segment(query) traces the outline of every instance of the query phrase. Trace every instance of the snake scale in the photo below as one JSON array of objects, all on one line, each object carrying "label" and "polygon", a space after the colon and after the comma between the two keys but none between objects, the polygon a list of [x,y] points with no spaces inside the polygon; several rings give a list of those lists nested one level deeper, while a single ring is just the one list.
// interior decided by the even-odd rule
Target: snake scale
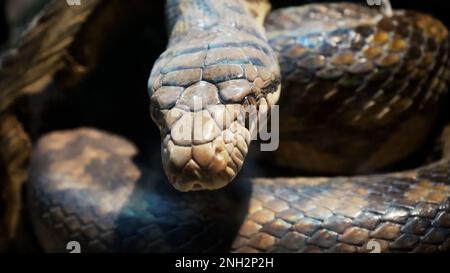
[{"label": "snake scale", "polygon": [[[450,77],[448,49],[448,32],[444,25],[430,16],[412,11],[381,11],[350,3],[313,4],[276,10],[265,17],[270,8],[266,1],[250,1],[167,0],[166,14],[170,37],[166,51],[155,62],[148,83],[151,116],[160,129],[162,162],[165,173],[154,165],[134,160],[139,150],[125,138],[97,129],[85,128],[47,133],[36,142],[31,159],[27,187],[29,208],[38,240],[45,251],[64,251],[68,241],[79,241],[84,251],[189,252],[231,251],[236,252],[370,252],[371,242],[377,242],[382,252],[425,252],[448,251],[450,247],[450,135],[446,129],[441,137],[442,159],[411,170],[388,173],[376,172],[414,154],[425,141],[438,118]],[[280,148],[265,159],[284,167],[329,176],[301,177],[236,177],[250,148],[252,131],[243,112],[252,106],[259,110],[272,107],[280,103]],[[79,7],[78,21],[84,21],[87,11],[96,9],[94,0],[91,7]],[[49,6],[43,16],[48,20],[55,11]]]}]

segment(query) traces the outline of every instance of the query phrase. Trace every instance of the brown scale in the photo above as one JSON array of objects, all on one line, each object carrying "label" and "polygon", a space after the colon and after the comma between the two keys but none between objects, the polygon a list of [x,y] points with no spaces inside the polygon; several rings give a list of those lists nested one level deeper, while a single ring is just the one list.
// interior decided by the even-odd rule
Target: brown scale
[{"label": "brown scale", "polygon": [[[67,240],[79,240],[85,252],[118,251],[176,252],[185,251],[282,252],[370,252],[369,243],[374,240],[379,244],[382,252],[444,252],[449,250],[448,237],[450,230],[450,188],[447,182],[450,176],[447,160],[409,172],[382,175],[333,178],[275,178],[243,179],[225,190],[203,193],[179,194],[168,188],[162,175],[136,166],[132,159],[137,149],[127,141],[107,133],[94,130],[81,129],[50,134],[40,140],[34,153],[31,174],[35,182],[30,187],[30,199],[35,222],[41,230],[54,229],[59,235],[50,237],[42,243],[46,250],[65,249]],[[101,187],[88,187],[93,176],[107,181],[111,171],[116,172],[114,183],[106,183]],[[75,186],[83,188],[83,194],[73,194],[58,198],[66,189]],[[156,188],[139,180],[141,175],[150,176],[159,182]],[[82,162],[83,171],[75,172],[68,165],[75,161]],[[51,170],[54,175],[45,179],[37,179]],[[95,154],[80,151],[85,149],[99,151]],[[69,145],[72,149],[60,149],[65,145]],[[234,212],[230,218],[230,208]]]},{"label": "brown scale", "polygon": [[[335,48],[327,46],[327,38],[323,35],[323,42],[312,48],[306,48],[299,44],[290,45],[289,57],[280,50],[282,71],[285,76],[284,91],[281,96],[280,106],[293,103],[292,96],[299,96],[298,107],[281,107],[281,147],[275,154],[275,158],[281,165],[309,172],[336,174],[373,171],[385,167],[411,155],[416,149],[416,145],[424,141],[438,111],[437,97],[442,95],[438,87],[449,79],[437,77],[437,68],[446,67],[448,55],[441,53],[447,46],[446,28],[430,17],[412,12],[408,12],[406,17],[397,12],[393,17],[384,17],[374,26],[363,23],[347,30],[355,35],[350,48]],[[299,70],[282,62],[296,55]],[[333,33],[333,39],[346,41],[346,31]],[[410,135],[409,143],[395,145],[395,141],[400,141],[403,133]],[[281,19],[273,26],[266,26],[270,30],[283,28]],[[296,19],[289,14],[292,9],[280,12],[291,21]],[[304,160],[293,158],[296,154],[303,154]],[[329,84],[319,84],[324,79],[328,79]],[[311,137],[319,132],[323,137]],[[395,152],[386,152],[394,146]],[[372,12],[361,9],[363,14]],[[269,42],[276,44],[276,37]],[[302,41],[302,37],[296,37],[296,41]],[[322,55],[314,55],[314,52],[322,52]],[[287,72],[282,69],[289,66]],[[284,121],[289,116],[289,123]],[[336,162],[346,162],[337,165]],[[300,19],[305,21],[314,19]],[[274,21],[269,18],[269,23]]]},{"label": "brown scale", "polygon": [[[36,143],[30,166],[30,178],[27,186],[28,202],[36,234],[43,249],[49,251],[66,251],[66,242],[74,240],[80,242],[83,252],[127,251],[148,252],[369,252],[369,242],[378,242],[382,252],[445,252],[450,250],[450,217],[449,128],[443,137],[444,158],[440,161],[411,171],[367,176],[308,178],[303,177],[246,179],[241,177],[239,181],[220,191],[183,194],[175,191],[169,186],[162,170],[153,168],[161,163],[152,161],[143,166],[135,161],[138,150],[128,140],[94,129],[78,129],[47,134]],[[282,42],[273,41],[277,50],[297,46],[292,52],[294,58],[288,66],[287,86],[281,108],[286,115],[282,118],[282,151],[287,163],[297,162],[304,167],[324,164],[329,170],[348,171],[349,158],[365,164],[353,172],[386,160],[385,150],[403,155],[411,147],[418,147],[428,124],[432,124],[437,104],[446,88],[449,77],[447,31],[441,24],[430,17],[411,12],[383,19],[377,26],[368,26],[367,20],[373,19],[374,12],[360,6],[348,4],[330,4],[283,10],[274,13],[286,17],[267,18],[278,27],[286,22],[289,28],[297,28],[297,19],[302,24],[314,19],[333,24],[338,20],[361,21],[362,26],[351,26],[349,32],[334,31],[332,40],[320,49],[295,44],[298,39],[282,37]],[[253,84],[261,88],[275,78],[269,73],[277,64],[269,61],[269,66],[256,69],[233,51],[233,61],[243,62],[238,70],[235,63],[220,66],[206,77],[213,81],[230,77],[239,82],[201,82],[197,70],[206,70],[217,64],[213,61],[204,67],[201,60],[207,49],[202,31],[190,33],[180,24],[174,33],[174,42],[155,64],[150,86],[155,92],[151,102],[161,116],[178,101],[190,107],[192,89],[202,86],[207,101],[212,102],[237,100],[252,104],[255,98],[244,93],[233,93],[227,88],[233,83],[238,87]],[[24,170],[21,166],[29,150],[28,139],[15,117],[7,117],[0,141],[7,149],[10,171]],[[215,21],[215,16],[234,15],[240,18],[242,11],[237,0],[227,14],[209,15],[204,6],[193,6],[183,11],[189,24],[193,14],[205,16],[205,22]],[[258,48],[255,56],[273,57],[265,42],[255,35],[251,40]],[[219,35],[213,44],[219,57],[232,45],[226,44],[228,38]],[[379,53],[367,58],[363,56],[366,46],[379,47]],[[7,184],[16,186],[13,197],[17,199],[23,171],[14,176],[20,180]],[[168,5],[172,19],[183,19],[178,9]],[[193,147],[196,163],[209,163]],[[249,42],[248,28],[235,37]],[[20,209],[16,199],[8,209],[13,214]],[[76,13],[76,9],[67,9],[64,2],[56,1],[64,11]],[[373,162],[363,162],[360,151],[372,157]],[[150,147],[152,154],[159,153],[159,144]],[[215,161],[215,167],[220,167],[224,161]],[[95,10],[84,4],[80,9]],[[209,114],[203,111],[201,116],[210,119]],[[379,148],[382,155],[371,155]],[[281,54],[281,63],[288,58]],[[178,4],[183,2],[176,0],[168,3]]]}]

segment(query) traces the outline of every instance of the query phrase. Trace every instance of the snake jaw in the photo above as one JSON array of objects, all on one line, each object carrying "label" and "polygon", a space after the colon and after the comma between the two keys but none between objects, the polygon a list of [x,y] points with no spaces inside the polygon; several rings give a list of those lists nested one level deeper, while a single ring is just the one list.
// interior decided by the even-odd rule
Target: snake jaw
[{"label": "snake jaw", "polygon": [[245,127],[245,119],[244,106],[239,104],[221,104],[209,105],[198,111],[192,111],[178,104],[173,108],[160,111],[152,115],[155,122],[159,125],[162,136],[161,150],[164,170],[171,184],[179,191],[214,190],[224,187],[232,181],[241,168],[245,159],[251,139],[250,129]]},{"label": "snake jaw", "polygon": [[[161,150],[164,170],[171,184],[179,191],[212,190],[222,188],[232,181],[241,168],[245,159],[251,139],[250,129],[246,127],[247,110],[244,104],[245,99],[239,97],[240,101],[224,103],[220,97],[219,90],[213,83],[201,81],[184,88],[174,87],[161,87],[151,95],[151,112],[152,118],[159,128],[161,133]],[[228,83],[228,88],[237,86],[232,83]],[[243,95],[251,95],[251,92],[243,91]]]},{"label": "snake jaw", "polygon": [[266,93],[256,88],[246,80],[232,80],[220,83],[218,87],[208,82],[200,81],[186,88],[172,87],[161,87],[151,95],[151,113],[154,121],[160,129],[162,142],[161,152],[164,170],[171,184],[179,191],[215,190],[226,186],[233,180],[242,167],[251,141],[258,124],[254,118],[259,118],[260,104],[270,107],[277,102],[280,91],[279,79],[267,83]]},{"label": "snake jaw", "polygon": [[161,133],[162,145],[161,149],[164,169],[167,176],[172,185],[179,191],[212,190],[222,188],[231,182],[242,167],[254,132],[257,127],[257,120],[249,121],[249,117],[258,118],[259,105],[263,104],[270,107],[277,102],[280,91],[280,80],[274,76],[266,79],[260,86],[245,79],[228,80],[215,84],[205,81],[199,81],[186,87],[162,86],[151,93],[151,112],[152,118],[159,128]]}]

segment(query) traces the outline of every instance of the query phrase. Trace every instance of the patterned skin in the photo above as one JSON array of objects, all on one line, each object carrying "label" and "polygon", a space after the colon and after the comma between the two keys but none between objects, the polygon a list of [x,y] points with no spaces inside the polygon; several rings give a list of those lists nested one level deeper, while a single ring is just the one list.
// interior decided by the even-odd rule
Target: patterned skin
[{"label": "patterned skin", "polygon": [[330,178],[264,178],[240,179],[222,190],[185,193],[176,192],[167,182],[163,173],[154,168],[160,164],[138,165],[132,159],[138,150],[129,142],[116,136],[93,129],[79,129],[48,134],[39,141],[32,156],[29,191],[29,201],[37,234],[41,244],[46,251],[64,251],[68,241],[79,241],[84,252],[198,252],[221,251],[250,252],[369,252],[368,242],[378,242],[381,252],[425,252],[448,251],[450,247],[450,167],[448,157],[437,163],[407,172],[380,175]]},{"label": "patterned skin", "polygon": [[[277,10],[268,16],[265,26],[270,44],[279,57],[283,82],[283,92],[281,92],[280,147],[274,155],[269,157],[280,165],[320,174],[362,173],[382,169],[410,156],[420,147],[432,129],[450,78],[448,54],[448,31],[442,24],[429,16],[414,12],[396,11],[390,16],[362,6],[346,3],[322,5],[318,4]],[[229,183],[241,168],[247,154],[251,131],[245,122],[245,108],[247,103],[272,105],[278,101],[278,67],[273,65],[274,56],[266,44],[262,28],[245,11],[244,3],[234,2],[174,1],[167,4],[172,32],[168,49],[155,64],[149,83],[152,100],[152,116],[162,132],[162,155],[165,171],[173,185],[181,191],[220,188]],[[202,108],[195,111],[195,97],[201,98]]]},{"label": "patterned skin", "polygon": [[[249,10],[243,1],[168,0],[169,27],[171,34],[169,46],[154,66],[149,82],[152,117],[161,130],[163,164],[169,180],[179,190],[217,189],[228,184],[241,168],[250,142],[251,128],[247,128],[241,112],[249,105],[272,105],[278,100],[280,79],[286,82],[282,97],[281,148],[275,158],[282,165],[301,168],[314,172],[361,172],[382,167],[409,155],[420,145],[434,120],[448,77],[447,30],[437,21],[423,14],[397,12],[391,17],[375,16],[373,11],[353,5],[315,5],[279,11],[268,17],[268,41],[261,24],[265,12],[251,6],[260,1],[249,1]],[[224,189],[212,192],[178,193],[162,182],[166,179],[154,166],[141,166],[132,161],[137,149],[123,139],[91,128],[45,135],[36,145],[31,164],[29,198],[36,232],[45,251],[64,251],[67,241],[78,240],[86,251],[203,251],[222,250],[242,252],[365,252],[373,239],[379,244],[381,251],[447,251],[450,245],[448,152],[438,163],[402,173],[333,178],[259,178],[242,180]],[[213,125],[195,127],[197,120],[214,120]],[[187,138],[179,137],[177,127],[187,128]],[[202,108],[196,109],[196,97],[202,100]],[[295,32],[294,25],[307,24]],[[276,54],[280,56],[281,79]],[[334,29],[337,22],[342,22],[340,28]],[[321,35],[310,36],[318,29]]]},{"label": "patterned skin", "polygon": [[155,63],[149,81],[149,88],[152,102],[151,107],[152,117],[161,130],[163,166],[170,181],[178,190],[184,191],[221,188],[228,184],[242,167],[251,140],[252,128],[246,127],[245,120],[246,105],[258,106],[262,104],[270,106],[277,102],[280,91],[280,76],[279,67],[273,51],[267,43],[262,26],[257,24],[242,1],[199,1],[184,0],[167,2],[167,10],[171,32],[168,48]]},{"label": "patterned skin", "polygon": [[[281,165],[322,174],[358,173],[379,170],[413,154],[422,144],[433,127],[447,89],[450,75],[448,31],[440,22],[427,15],[411,11],[395,11],[392,16],[385,16],[374,10],[362,6],[349,4],[330,4],[281,9],[270,14],[265,22],[270,44],[280,56],[280,63],[284,80],[280,103],[280,146],[275,155],[275,160]],[[336,21],[340,22],[338,27],[334,26]]]}]

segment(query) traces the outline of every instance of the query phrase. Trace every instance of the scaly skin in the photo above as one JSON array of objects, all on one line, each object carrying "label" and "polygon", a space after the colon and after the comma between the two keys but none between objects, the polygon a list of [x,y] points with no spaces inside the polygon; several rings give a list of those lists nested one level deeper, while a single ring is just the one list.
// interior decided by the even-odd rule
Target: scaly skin
[{"label": "scaly skin", "polygon": [[408,157],[420,147],[434,127],[444,96],[447,92],[450,75],[448,31],[442,23],[427,15],[411,11],[394,11],[392,16],[385,16],[372,9],[354,4],[340,4],[320,5],[316,4],[298,8],[286,8],[271,13],[265,22],[270,44],[279,55],[283,78],[283,87],[280,102],[280,146],[272,158],[281,165],[321,174],[351,174],[378,170]]},{"label": "scaly skin", "polygon": [[[233,179],[241,168],[246,156],[253,131],[245,123],[245,111],[248,104],[258,106],[262,104],[271,106],[277,102],[280,91],[280,77],[278,63],[272,50],[267,43],[262,26],[252,17],[242,1],[203,1],[182,0],[167,2],[167,10],[171,32],[168,48],[155,63],[149,81],[152,118],[160,127],[162,142],[162,158],[165,171],[170,181],[177,190],[184,191],[207,189],[217,189],[225,186]],[[196,98],[201,105],[196,107]]]},{"label": "scaly skin", "polygon": [[[265,26],[270,44],[278,54],[282,70],[283,88],[281,103],[280,146],[274,156],[267,156],[280,165],[320,174],[364,173],[382,169],[410,156],[422,145],[432,129],[450,78],[448,48],[448,31],[440,22],[428,16],[414,12],[396,11],[390,16],[362,6],[344,3],[324,5],[316,4],[303,7],[282,9],[269,15]],[[247,61],[268,65],[273,58],[271,51],[263,50],[254,55],[238,42],[227,43],[227,39],[244,39],[246,44],[257,42],[264,44],[263,33],[257,22],[237,9],[220,2],[215,3],[175,1],[169,5],[172,33],[168,49],[156,63],[150,79],[150,88],[153,93],[152,116],[160,128],[162,137],[162,155],[165,169],[170,181],[181,191],[221,188],[232,180],[243,164],[249,142],[249,134],[245,128],[243,115],[233,115],[224,110],[224,103],[238,113],[245,109],[245,99],[252,95],[265,104],[267,91],[252,90],[262,82],[247,71]],[[194,112],[194,96],[203,97],[204,111]],[[213,118],[218,125],[196,126],[200,120],[206,122]],[[219,49],[205,49],[218,41],[219,37],[223,42]],[[263,67],[253,65],[261,76],[268,71]],[[269,101],[270,106],[278,100],[278,92]],[[231,89],[229,78],[239,78],[239,84],[234,80]],[[278,76],[274,71],[269,78],[278,81]],[[267,80],[265,84],[273,88],[274,83]],[[214,71],[211,63],[220,63]],[[244,134],[234,133],[244,128]],[[187,127],[182,134],[176,132]],[[230,128],[234,135],[226,133]],[[248,33],[258,33],[255,37]],[[238,6],[237,2],[229,5]]]},{"label": "scaly skin", "polygon": [[[116,136],[93,129],[79,129],[48,134],[39,141],[33,154],[30,173],[29,202],[35,228],[41,244],[46,251],[64,252],[67,242],[74,240],[80,242],[83,252],[195,252],[225,251],[248,252],[370,252],[367,244],[373,240],[379,243],[381,252],[425,252],[448,251],[450,246],[450,166],[448,157],[437,163],[407,172],[367,176],[327,178],[264,178],[240,179],[222,190],[181,193],[172,189],[162,172],[155,169],[160,163],[135,164],[133,158],[138,150],[129,142]],[[450,133],[445,137],[448,145]]]},{"label": "scaly skin", "polygon": [[[45,135],[37,145],[32,159],[29,188],[29,201],[37,236],[46,251],[65,251],[66,243],[71,240],[80,241],[84,251],[205,251],[217,250],[245,252],[279,251],[284,252],[345,252],[368,251],[368,243],[375,239],[383,251],[446,251],[449,247],[449,153],[438,163],[401,173],[337,178],[264,178],[242,180],[221,191],[180,194],[164,184],[165,178],[157,166],[137,165],[132,159],[137,150],[127,141],[103,132],[92,130],[76,130]],[[248,147],[250,128],[245,129],[243,117],[229,113],[231,107],[241,111],[250,103],[272,105],[278,98],[278,64],[259,24],[261,19],[252,19],[242,1],[180,1],[169,2],[171,38],[168,48],[155,65],[149,83],[152,100],[152,116],[161,128],[164,164],[167,175],[176,188],[184,191],[203,188],[212,189],[222,187],[231,181],[241,167]],[[269,34],[271,42],[280,55],[293,49],[294,67],[302,68],[296,80],[308,84],[299,88],[303,96],[287,95],[280,109],[298,108],[296,98],[302,98],[301,103],[318,100],[321,106],[325,98],[336,98],[336,92],[321,94],[326,89],[316,88],[318,74],[336,76],[322,70],[322,63],[341,66],[339,79],[354,73],[365,79],[383,67],[391,79],[394,72],[403,72],[412,77],[405,82],[414,87],[408,96],[392,100],[400,103],[386,112],[382,108],[389,103],[390,96],[367,94],[352,89],[348,98],[356,101],[340,122],[364,121],[361,128],[389,117],[407,124],[401,117],[410,115],[424,105],[427,110],[437,106],[448,77],[446,44],[447,32],[437,21],[422,15],[413,15],[414,20],[401,16],[369,23],[367,28],[386,32],[361,39],[366,43],[379,43],[383,53],[392,53],[390,57],[377,56],[377,50],[368,50],[370,63],[377,65],[366,72],[364,66],[353,66],[348,60],[362,60],[361,55],[319,56],[312,45],[305,59],[303,44],[288,43],[280,48],[277,33]],[[371,18],[369,10],[345,4],[334,6],[309,6],[304,9],[330,10],[336,18],[328,28],[341,21],[352,34],[364,34],[364,30],[351,25]],[[415,125],[392,140],[362,135],[372,143],[389,147],[400,145],[404,139],[417,139],[394,153],[403,158],[412,151],[429,129]],[[304,149],[297,150],[295,160],[303,157],[312,163],[323,162],[325,167],[335,160],[312,160],[325,147],[336,147],[333,141],[347,138],[312,134],[312,153]],[[397,98],[403,89],[382,77],[368,85],[379,92],[377,84],[383,80]],[[409,53],[419,59],[414,65],[408,64],[408,55],[402,46],[401,37],[411,46]],[[187,139],[178,138],[173,129],[183,125],[189,131]],[[281,126],[282,130],[300,128],[308,117],[295,116],[302,122],[293,122],[294,126]],[[216,120],[211,127],[195,127],[197,119]],[[202,112],[194,110],[196,94],[204,101]],[[281,58],[284,76],[293,71],[284,68],[292,59]],[[432,123],[435,113],[425,110],[426,123]],[[37,89],[47,81],[31,81],[26,84]],[[402,29],[391,30],[389,22],[400,21]],[[393,130],[393,124],[386,127],[377,127],[376,132]],[[423,79],[423,86],[410,81],[414,76]],[[350,19],[342,19],[342,6],[349,12]],[[391,160],[387,154],[377,158],[385,164]],[[421,35],[402,37],[413,29]],[[221,108],[217,113],[218,121],[211,112],[211,108]],[[301,42],[307,35],[293,33]],[[365,102],[375,102],[375,108],[365,107]],[[352,17],[353,8],[362,11]],[[393,151],[380,145],[379,151]],[[330,117],[319,111],[318,118]],[[277,20],[273,21],[289,25],[286,20]],[[9,93],[20,95],[14,87]],[[342,126],[327,119],[327,124]],[[224,134],[232,136],[228,144]],[[339,147],[355,141],[351,138]],[[294,138],[283,133],[291,143]],[[397,116],[392,111],[405,111]],[[425,36],[432,39],[423,44]],[[345,94],[346,88],[336,91]],[[338,159],[346,155],[338,152]],[[319,28],[327,27],[320,21]],[[374,100],[381,97],[385,103]],[[342,33],[334,38],[342,39]],[[284,116],[281,121],[290,121]],[[310,26],[303,29],[315,30]],[[314,118],[308,124],[314,125]]]}]

